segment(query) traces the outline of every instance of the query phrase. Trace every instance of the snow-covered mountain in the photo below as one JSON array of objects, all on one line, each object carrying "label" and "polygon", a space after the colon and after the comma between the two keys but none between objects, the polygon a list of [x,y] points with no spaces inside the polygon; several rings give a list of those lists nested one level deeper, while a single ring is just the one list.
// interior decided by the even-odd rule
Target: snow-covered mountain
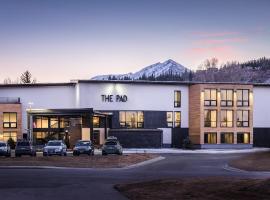
[{"label": "snow-covered mountain", "polygon": [[169,74],[177,75],[181,75],[185,72],[187,71],[189,72],[190,70],[182,65],[176,62],[171,59],[161,63],[159,62],[146,67],[134,73],[120,74],[113,74],[94,76],[96,77],[90,78],[93,80],[107,80],[112,77],[119,80],[127,78],[134,80],[136,80],[142,77],[142,76],[147,77],[152,77],[150,76],[158,77],[162,75]]}]

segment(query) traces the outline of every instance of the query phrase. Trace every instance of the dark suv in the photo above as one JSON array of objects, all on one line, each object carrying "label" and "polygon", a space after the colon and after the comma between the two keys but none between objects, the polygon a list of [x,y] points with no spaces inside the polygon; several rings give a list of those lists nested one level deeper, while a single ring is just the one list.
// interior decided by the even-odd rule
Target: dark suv
[{"label": "dark suv", "polygon": [[21,155],[25,155],[36,156],[36,152],[35,149],[30,141],[18,141],[15,148],[15,157],[20,157]]},{"label": "dark suv", "polygon": [[78,155],[82,154],[94,155],[94,147],[93,143],[89,140],[78,140],[73,150],[73,155],[76,156],[80,156]]}]

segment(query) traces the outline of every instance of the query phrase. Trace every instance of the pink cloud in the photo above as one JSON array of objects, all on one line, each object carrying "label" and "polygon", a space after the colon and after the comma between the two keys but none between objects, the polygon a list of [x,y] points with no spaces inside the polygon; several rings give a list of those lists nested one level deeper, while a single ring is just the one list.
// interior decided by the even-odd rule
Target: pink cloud
[{"label": "pink cloud", "polygon": [[231,43],[242,43],[247,41],[247,38],[243,37],[237,37],[233,38],[219,39],[201,39],[194,42],[195,45],[214,45],[218,44],[218,45],[222,44]]},{"label": "pink cloud", "polygon": [[194,31],[196,32],[192,32],[193,37],[194,36],[203,37],[220,37],[229,36],[238,35],[241,33],[232,31],[215,32],[210,32],[198,31]]}]

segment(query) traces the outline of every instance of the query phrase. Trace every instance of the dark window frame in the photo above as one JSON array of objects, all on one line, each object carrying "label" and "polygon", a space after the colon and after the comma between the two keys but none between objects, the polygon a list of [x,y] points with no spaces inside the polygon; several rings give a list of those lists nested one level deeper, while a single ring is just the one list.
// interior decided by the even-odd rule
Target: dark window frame
[{"label": "dark window frame", "polygon": [[[181,91],[179,90],[175,90],[174,93],[174,107],[176,108],[180,108],[181,106]],[[179,93],[180,99],[179,101],[176,101],[176,94]]]},{"label": "dark window frame", "polygon": [[[220,127],[233,128],[234,126],[234,111],[232,110],[228,110],[230,109],[226,110],[224,109],[220,111]],[[228,115],[228,111],[231,111],[232,113],[232,121],[229,121],[228,120],[225,122],[222,120],[222,112],[225,111],[226,113],[226,118],[229,118],[227,117]],[[228,126],[228,122],[229,124],[231,122],[232,126]],[[226,123],[226,125],[224,125],[221,123]]]},{"label": "dark window frame", "polygon": [[[237,107],[249,107],[250,105],[250,90],[248,89],[237,89],[236,92],[236,94],[238,94],[238,91],[241,91],[241,98],[239,101],[238,96],[238,95],[236,95],[237,99]],[[243,98],[244,96],[244,91],[248,91],[248,100],[244,100]]]},{"label": "dark window frame", "polygon": [[[211,88],[206,88],[208,89],[204,89],[204,106],[211,106],[216,107],[217,105],[217,89]],[[206,101],[205,96],[205,91],[208,90],[210,91],[209,95],[210,93],[210,99],[207,99]],[[215,100],[212,100],[211,98],[213,89],[214,90],[216,91]]]},{"label": "dark window frame", "polygon": [[[3,126],[4,130],[6,127],[8,129],[17,128],[18,119],[18,115],[17,112],[3,112]],[[15,114],[16,116],[16,122],[10,122],[10,114]],[[7,114],[9,115],[9,122],[4,122],[4,115]],[[15,126],[12,126],[12,124],[15,124]],[[7,127],[4,125],[9,125]]]},{"label": "dark window frame", "polygon": [[[121,128],[136,129],[140,128],[144,128],[144,111],[139,110],[133,111],[132,111],[123,110],[119,111],[119,127]],[[128,127],[128,125],[127,124],[131,122],[127,122],[126,117],[127,112],[136,112],[137,123],[136,121],[136,127]],[[120,118],[120,112],[124,112],[125,114],[125,121],[121,121]],[[138,115],[139,117],[139,112],[142,112],[143,116],[143,122],[139,122],[138,119],[139,119]]]},{"label": "dark window frame", "polygon": [[[166,126],[169,128],[173,128],[174,120],[174,112],[172,111],[167,111],[166,114]],[[167,114],[170,113],[172,114],[172,121],[168,121]]]},{"label": "dark window frame", "polygon": [[[204,112],[204,127],[215,128],[217,127],[218,115],[218,113],[216,109],[205,109]],[[210,121],[206,121],[205,113],[206,111],[210,111],[212,113],[212,111],[215,111],[216,113],[216,119],[217,120],[213,121],[212,120],[211,117],[212,119],[212,115],[211,113],[210,116]],[[215,122],[215,126],[212,126],[212,122]],[[208,122],[210,125],[211,126],[206,125]]]},{"label": "dark window frame", "polygon": [[[220,106],[223,107],[233,107],[234,105],[234,90],[232,89],[221,89],[220,92]],[[221,97],[221,95],[222,91],[226,91],[226,100],[222,100]],[[231,91],[232,93],[232,100],[228,100],[228,91]],[[222,104],[224,103],[225,105]]]},{"label": "dark window frame", "polygon": [[[217,144],[217,132],[204,132],[204,144]],[[215,134],[215,143],[209,143],[208,138],[208,134]]]},{"label": "dark window frame", "polygon": [[[234,144],[234,132],[221,132],[220,135],[220,143],[223,144]],[[227,134],[233,135],[232,136],[232,142],[231,143],[225,142],[225,137],[223,137]]]},{"label": "dark window frame", "polygon": [[[250,118],[250,111],[248,110],[237,110],[236,116],[237,120],[236,118],[237,127],[249,127],[250,123],[249,124]],[[243,120],[244,116],[244,112],[247,112],[248,114],[248,121],[245,121]],[[243,113],[241,114],[242,118],[242,121],[238,120],[238,112],[239,112]],[[247,125],[243,125],[246,123],[247,123]]]},{"label": "dark window frame", "polygon": [[[181,122],[182,116],[181,115],[181,111],[174,111],[174,116],[173,114],[174,120],[173,118],[174,123],[174,127],[179,128],[181,127]],[[175,118],[176,114],[176,113],[180,113],[180,121],[176,121],[176,116]]]}]

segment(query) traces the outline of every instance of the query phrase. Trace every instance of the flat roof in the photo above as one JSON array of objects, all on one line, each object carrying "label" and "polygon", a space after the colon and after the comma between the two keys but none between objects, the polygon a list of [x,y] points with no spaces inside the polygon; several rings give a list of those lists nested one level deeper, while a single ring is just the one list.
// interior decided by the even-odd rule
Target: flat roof
[{"label": "flat roof", "polygon": [[186,85],[186,86],[198,84],[221,84],[242,85],[249,85],[265,87],[270,87],[270,83],[260,83],[240,82],[212,82],[186,81],[158,81],[138,80],[87,80],[79,79],[77,80],[72,80],[69,82],[49,83],[43,83],[23,84],[0,84],[0,88],[13,87],[40,87],[61,86],[73,86],[73,87],[78,83],[98,83],[96,84],[103,83],[108,83],[127,84],[138,84],[167,85]]}]

